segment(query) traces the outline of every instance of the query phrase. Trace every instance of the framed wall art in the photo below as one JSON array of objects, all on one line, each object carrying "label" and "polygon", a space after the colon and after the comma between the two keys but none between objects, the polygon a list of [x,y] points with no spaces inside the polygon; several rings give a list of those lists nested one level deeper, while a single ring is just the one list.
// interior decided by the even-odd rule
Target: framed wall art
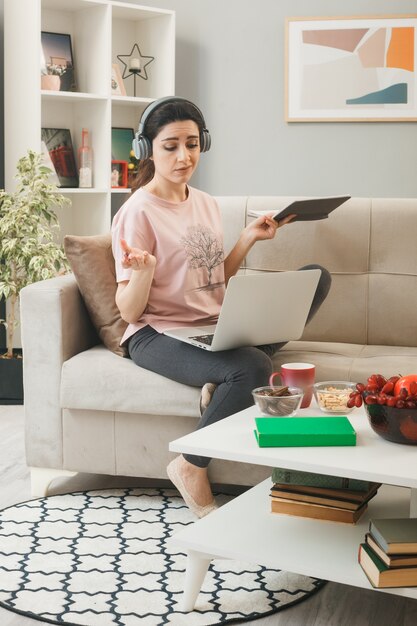
[{"label": "framed wall art", "polygon": [[112,95],[117,95],[126,96],[126,91],[122,77],[120,69],[118,64],[112,64],[111,79],[111,87]]},{"label": "framed wall art", "polygon": [[128,165],[127,161],[121,160],[112,160],[111,165],[111,188],[128,188]]},{"label": "framed wall art", "polygon": [[417,121],[417,83],[416,76],[417,54],[416,36],[417,30],[417,15],[317,18],[286,18],[286,122],[318,122],[341,121],[347,122],[374,121]]},{"label": "framed wall art", "polygon": [[45,144],[47,149],[55,171],[59,181],[59,187],[79,187],[78,173],[73,146],[71,138],[71,134],[69,129],[53,128],[41,128],[41,139]]},{"label": "framed wall art", "polygon": [[125,160],[129,162],[130,158],[130,153],[132,149],[132,142],[134,138],[134,132],[133,128],[112,127],[111,132],[111,151],[113,160]]},{"label": "framed wall art", "polygon": [[58,91],[75,91],[75,86],[74,65],[71,41],[71,36],[67,34],[41,31],[41,85],[42,89]]}]

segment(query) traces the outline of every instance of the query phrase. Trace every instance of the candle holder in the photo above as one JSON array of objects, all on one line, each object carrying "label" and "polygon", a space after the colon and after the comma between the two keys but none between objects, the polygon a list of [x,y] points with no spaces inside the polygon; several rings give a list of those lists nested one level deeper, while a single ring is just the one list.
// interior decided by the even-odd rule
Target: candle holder
[{"label": "candle holder", "polygon": [[[148,80],[148,76],[146,68],[154,59],[154,57],[144,55],[143,56],[137,43],[135,43],[132,48],[131,52],[127,55],[117,55],[117,57],[123,65],[123,73],[122,78],[125,79],[130,76],[134,76],[134,97],[136,97],[136,79],[138,76],[144,80]],[[129,59],[128,62],[123,59]],[[134,55],[135,51],[137,55]]]},{"label": "candle holder", "polygon": [[136,79],[139,74],[140,77],[141,73],[141,69],[139,68],[130,68],[130,72],[134,77],[134,97],[136,97]]}]

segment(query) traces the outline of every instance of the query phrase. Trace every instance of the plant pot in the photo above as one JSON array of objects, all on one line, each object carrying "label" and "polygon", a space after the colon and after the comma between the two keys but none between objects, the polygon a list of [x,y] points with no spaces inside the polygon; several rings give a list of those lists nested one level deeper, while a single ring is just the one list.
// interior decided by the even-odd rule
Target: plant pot
[{"label": "plant pot", "polygon": [[60,80],[60,76],[56,75],[41,75],[41,89],[46,90],[60,91],[61,82]]},{"label": "plant pot", "polygon": [[15,350],[14,353],[15,354],[14,358],[0,358],[0,405],[19,405],[23,404],[23,361],[21,353],[21,350]]}]

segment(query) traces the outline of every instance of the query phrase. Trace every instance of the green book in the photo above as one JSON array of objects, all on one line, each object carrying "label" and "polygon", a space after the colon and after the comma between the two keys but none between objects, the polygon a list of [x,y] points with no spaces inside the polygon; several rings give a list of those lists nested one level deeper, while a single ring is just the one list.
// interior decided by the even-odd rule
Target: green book
[{"label": "green book", "polygon": [[367,481],[330,475],[325,475],[297,470],[291,470],[283,468],[274,468],[272,472],[272,482],[276,483],[292,485],[298,485],[310,487],[315,487],[335,489],[345,489],[355,491],[367,491],[377,483]]},{"label": "green book", "polygon": [[345,445],[354,446],[356,442],[356,433],[346,416],[339,416],[335,417],[255,417],[256,428],[254,433],[260,447],[285,447],[308,446],[340,446]]},{"label": "green book", "polygon": [[383,519],[374,519],[370,520],[369,529],[371,535],[383,550],[387,554],[417,554],[417,518],[385,518]]},{"label": "green book", "polygon": [[361,543],[359,547],[358,561],[373,586],[377,588],[402,587],[417,586],[417,567],[406,567],[390,568],[384,563],[367,544]]}]

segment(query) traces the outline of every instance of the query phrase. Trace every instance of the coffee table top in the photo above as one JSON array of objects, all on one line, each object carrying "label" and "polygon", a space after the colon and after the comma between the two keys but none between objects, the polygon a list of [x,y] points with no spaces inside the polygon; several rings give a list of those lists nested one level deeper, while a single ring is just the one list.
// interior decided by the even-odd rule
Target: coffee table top
[{"label": "coffee table top", "polygon": [[[347,416],[357,434],[357,446],[259,448],[253,432],[255,425],[254,418],[261,415],[257,407],[253,406],[249,408],[171,442],[169,448],[172,451],[274,467],[280,467],[353,478],[409,487],[417,489],[417,446],[397,444],[384,440],[370,428],[364,408],[355,409]],[[313,400],[311,407],[299,411],[299,416],[324,416]]]}]

